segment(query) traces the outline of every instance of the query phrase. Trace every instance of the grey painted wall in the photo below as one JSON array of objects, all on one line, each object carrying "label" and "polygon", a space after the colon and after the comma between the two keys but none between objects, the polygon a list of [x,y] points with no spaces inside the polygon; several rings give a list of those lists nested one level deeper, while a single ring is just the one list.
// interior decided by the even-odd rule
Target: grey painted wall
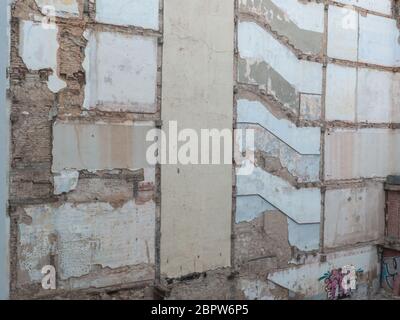
[{"label": "grey painted wall", "polygon": [[8,4],[10,0],[6,1],[2,0],[0,3],[0,299],[7,299],[9,294],[9,271],[8,247],[9,231],[9,221],[7,213],[8,183],[9,155],[9,106],[6,95],[7,85],[6,71],[9,61],[9,47],[8,30],[9,22],[7,10],[8,10]]}]

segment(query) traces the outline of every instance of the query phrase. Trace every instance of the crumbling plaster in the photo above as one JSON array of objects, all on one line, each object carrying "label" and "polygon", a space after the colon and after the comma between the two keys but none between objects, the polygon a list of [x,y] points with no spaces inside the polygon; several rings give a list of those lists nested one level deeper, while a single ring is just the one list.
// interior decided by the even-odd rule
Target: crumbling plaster
[{"label": "crumbling plaster", "polygon": [[[383,177],[398,171],[398,124],[400,115],[398,105],[399,33],[389,0],[327,1],[246,0],[165,1],[132,1],[55,1],[56,29],[41,29],[40,22],[50,0],[15,1],[11,26],[11,156],[10,189],[11,243],[10,247],[11,289],[13,297],[40,296],[40,267],[47,262],[57,264],[60,278],[58,295],[64,290],[110,287],[114,290],[144,282],[143,286],[165,284],[170,298],[224,298],[279,299],[312,297],[323,298],[323,289],[317,278],[329,269],[352,263],[365,271],[359,282],[373,291],[379,271],[375,244],[381,241],[383,226]],[[232,118],[236,128],[253,128],[256,132],[254,171],[252,175],[235,177],[232,166],[168,166],[149,168],[145,163],[144,131],[139,126],[144,123],[150,128],[167,126],[169,120],[178,120],[182,128],[232,128]],[[133,290],[132,296],[143,296],[142,289]],[[234,34],[234,15],[237,19],[236,40]]]}]

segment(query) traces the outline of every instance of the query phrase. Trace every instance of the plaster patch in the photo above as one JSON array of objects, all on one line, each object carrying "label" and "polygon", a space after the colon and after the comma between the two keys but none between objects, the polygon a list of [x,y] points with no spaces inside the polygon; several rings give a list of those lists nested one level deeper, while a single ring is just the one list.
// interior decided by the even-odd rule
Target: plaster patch
[{"label": "plaster patch", "polygon": [[103,111],[126,112],[155,113],[157,109],[156,99],[157,77],[157,38],[134,35],[123,34],[114,32],[105,32],[87,31],[84,36],[88,39],[83,66],[86,72],[86,81],[84,107],[86,109],[98,109]]},{"label": "plaster patch", "polygon": [[59,195],[63,193],[67,193],[75,189],[77,186],[79,178],[79,172],[74,170],[63,170],[59,174],[54,176],[54,193],[55,195]]},{"label": "plaster patch", "polygon": [[49,80],[48,85],[50,90],[55,93],[66,87],[66,83],[58,77],[57,56],[59,46],[57,38],[58,34],[58,28],[56,25],[54,29],[46,29],[42,27],[41,23],[30,21],[20,21],[20,34],[19,53],[28,69],[34,70],[51,69],[53,74],[49,76]]}]

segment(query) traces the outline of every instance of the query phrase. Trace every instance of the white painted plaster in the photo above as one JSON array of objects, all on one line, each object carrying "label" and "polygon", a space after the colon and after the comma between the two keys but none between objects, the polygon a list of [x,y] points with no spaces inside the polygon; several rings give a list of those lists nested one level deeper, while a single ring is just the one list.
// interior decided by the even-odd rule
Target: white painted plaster
[{"label": "white painted plaster", "polygon": [[367,16],[360,15],[359,20],[360,35],[359,40],[359,61],[362,62],[387,66],[400,66],[400,48],[399,39],[400,35],[396,20],[368,14]]},{"label": "white painted plaster", "polygon": [[96,20],[103,23],[117,25],[122,25],[142,27],[143,28],[157,30],[159,29],[159,0],[96,0]]},{"label": "white painted plaster", "polygon": [[[75,205],[67,203],[59,207],[43,206],[32,206],[25,209],[26,214],[32,218],[32,223],[28,225],[23,223],[19,225],[20,267],[22,271],[27,272],[31,281],[38,281],[42,279],[41,269],[51,253],[57,254],[59,259],[58,274],[61,279],[65,280],[71,277],[78,277],[89,274],[92,268],[96,265],[112,268],[143,264],[154,264],[155,203],[151,201],[139,206],[132,200],[119,208],[113,208],[110,204],[102,203],[92,203]],[[57,236],[56,245],[53,245],[48,237],[53,234]]]},{"label": "white painted plaster", "polygon": [[54,29],[44,29],[40,22],[24,21],[20,21],[20,32],[19,53],[28,69],[35,70],[46,69],[50,69],[54,72],[49,78],[48,86],[51,91],[55,93],[66,87],[66,83],[58,77],[57,56],[59,46],[57,38],[58,34],[58,29],[57,25]]},{"label": "white painted plaster", "polygon": [[358,20],[359,16],[357,12],[348,8],[342,8],[334,6],[329,6],[328,35],[328,57],[353,61],[358,61]]},{"label": "white painted plaster", "polygon": [[357,78],[357,69],[355,68],[347,67],[334,64],[328,64],[327,71],[327,82],[326,105],[326,119],[330,121],[338,120],[355,122],[356,118],[356,100]]},{"label": "white painted plaster", "polygon": [[86,80],[84,109],[97,109],[105,111],[123,111],[149,113],[153,113],[157,111],[156,98],[157,76],[157,39],[154,37],[145,37],[137,35],[124,34],[113,32],[104,32],[88,31],[84,34],[88,40],[85,59],[83,65],[86,72]]}]

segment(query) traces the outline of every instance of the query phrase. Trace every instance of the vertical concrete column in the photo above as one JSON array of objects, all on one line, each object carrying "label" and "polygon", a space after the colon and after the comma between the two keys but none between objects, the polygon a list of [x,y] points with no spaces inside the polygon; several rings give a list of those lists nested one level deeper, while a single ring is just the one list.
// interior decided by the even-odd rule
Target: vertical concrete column
[{"label": "vertical concrete column", "polygon": [[9,267],[8,250],[9,228],[9,221],[7,213],[8,185],[9,153],[9,109],[6,95],[7,85],[7,81],[6,72],[9,61],[9,43],[8,34],[9,30],[8,7],[8,1],[1,1],[0,4],[0,299],[7,299],[9,294]]},{"label": "vertical concrete column", "polygon": [[[233,115],[234,0],[167,0],[164,6],[164,39],[162,95],[162,110],[163,130],[168,133],[170,121],[177,121],[178,131],[188,128],[196,130],[199,138],[201,129],[232,129]],[[231,251],[232,169],[232,164],[210,165],[195,165],[171,164],[171,156],[168,164],[162,165],[161,172],[161,275],[171,277],[229,266]],[[175,139],[172,131],[166,136],[170,139]]]}]

